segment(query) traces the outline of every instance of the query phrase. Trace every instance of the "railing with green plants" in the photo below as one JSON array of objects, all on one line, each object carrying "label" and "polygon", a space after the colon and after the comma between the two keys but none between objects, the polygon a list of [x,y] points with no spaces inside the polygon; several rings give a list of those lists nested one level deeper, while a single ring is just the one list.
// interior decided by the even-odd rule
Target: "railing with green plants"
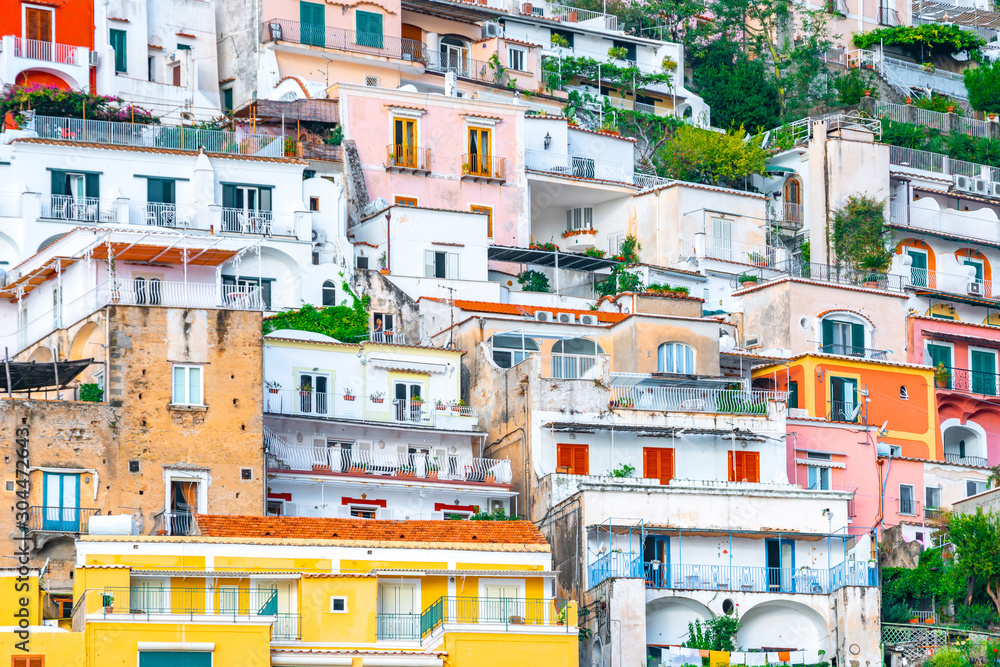
[{"label": "railing with green plants", "polygon": [[505,630],[515,631],[530,626],[559,626],[570,632],[570,627],[566,624],[564,611],[568,601],[560,599],[465,597],[444,596],[433,603],[421,614],[420,627],[421,636],[426,637],[444,624],[478,624],[503,625]]},{"label": "railing with green plants", "polygon": [[426,70],[430,72],[445,73],[453,73],[460,78],[469,79],[486,84],[505,87],[511,84],[512,80],[508,71],[497,61],[485,61],[473,59],[453,52],[443,53],[439,51],[433,51],[426,54]]},{"label": "railing with green plants", "polygon": [[274,18],[262,22],[260,37],[262,42],[277,42],[282,41],[361,54],[379,56],[413,62],[423,62],[428,52],[426,45],[419,41],[385,35],[380,32],[357,32],[329,26],[309,24],[302,24],[298,21]]},{"label": "railing with green plants", "polygon": [[340,449],[323,446],[290,444],[266,427],[264,431],[264,442],[271,466],[277,469],[340,473],[389,477],[404,477],[498,484],[509,484],[512,480],[510,461],[506,459],[491,459],[458,455],[435,456],[430,454],[389,452],[385,450]]},{"label": "railing with green plants", "polygon": [[380,613],[376,613],[376,639],[386,641],[421,641],[421,614],[413,613]]},{"label": "railing with green plants", "polygon": [[719,387],[663,386],[614,386],[610,387],[610,408],[615,409],[628,409],[650,411],[691,412],[735,414],[767,415],[769,402],[787,402],[787,392],[777,391],[732,389]]},{"label": "railing with green plants", "polygon": [[507,162],[506,158],[479,153],[480,154],[462,154],[462,178],[494,180],[500,182],[506,182]]},{"label": "railing with green plants", "polygon": [[223,618],[242,619],[261,616],[276,617],[278,601],[276,589],[261,589],[214,587],[188,588],[147,586],[107,587],[100,591],[90,591],[101,595],[100,613],[105,617],[124,615],[149,618],[154,615],[187,616],[190,620],[197,616],[209,616]]},{"label": "railing with green plants", "polygon": [[272,640],[277,641],[293,641],[301,639],[301,615],[292,613],[277,613],[275,622],[272,627]]},{"label": "railing with green plants", "polygon": [[974,118],[939,112],[920,108],[912,104],[907,105],[877,100],[870,98],[868,102],[871,106],[871,114],[877,118],[886,118],[895,122],[915,124],[941,131],[955,131],[981,138],[990,136],[990,125],[988,121],[980,120]]},{"label": "railing with green plants", "polygon": [[789,259],[768,267],[769,276],[763,278],[784,274],[821,282],[902,292],[909,283],[905,276],[896,274],[889,274],[843,265],[832,265],[804,262],[794,259]]},{"label": "railing with green plants", "polygon": [[36,115],[26,129],[33,131],[40,138],[112,145],[156,148],[196,152],[202,149],[210,153],[279,158],[283,156],[283,137],[279,136],[216,130],[207,130],[183,127],[72,118],[61,118]]},{"label": "railing with green plants", "polygon": [[384,165],[386,169],[396,169],[406,171],[424,171],[429,172],[431,168],[431,152],[429,148],[420,147],[404,144],[389,144],[386,148],[386,159]]},{"label": "railing with green plants", "polygon": [[101,510],[94,508],[66,507],[32,506],[28,510],[28,520],[26,524],[27,530],[33,532],[53,532],[86,533],[89,528],[89,517],[100,515]]}]

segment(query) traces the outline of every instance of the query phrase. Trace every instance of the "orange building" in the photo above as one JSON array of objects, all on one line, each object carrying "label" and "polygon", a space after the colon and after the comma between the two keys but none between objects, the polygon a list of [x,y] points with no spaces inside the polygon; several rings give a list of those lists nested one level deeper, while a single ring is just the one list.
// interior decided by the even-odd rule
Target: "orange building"
[{"label": "orange building", "polygon": [[0,36],[2,43],[0,54],[0,85],[37,84],[55,86],[65,89],[89,89],[91,85],[91,58],[94,42],[94,2],[86,0],[47,0],[40,2],[6,0],[0,3]]}]

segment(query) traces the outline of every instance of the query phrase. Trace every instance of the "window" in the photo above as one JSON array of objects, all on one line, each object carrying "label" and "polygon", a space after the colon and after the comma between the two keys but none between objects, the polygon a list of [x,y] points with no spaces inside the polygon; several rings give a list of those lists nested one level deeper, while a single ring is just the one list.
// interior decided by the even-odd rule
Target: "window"
[{"label": "window", "polygon": [[381,14],[356,10],[356,37],[358,45],[383,49],[383,18]]},{"label": "window", "polygon": [[330,596],[330,613],[347,613],[348,610],[347,605],[347,598],[343,596]]},{"label": "window", "polygon": [[550,31],[552,36],[554,39],[557,35],[567,42],[567,48],[573,49],[574,45],[574,33],[569,31],[555,30],[554,29]]},{"label": "window", "polygon": [[477,205],[470,205],[470,211],[480,213],[485,213],[487,217],[487,238],[493,238],[493,211],[492,207]]},{"label": "window", "polygon": [[149,56],[147,61],[148,65],[147,70],[147,77],[149,82],[155,82],[155,56]]},{"label": "window", "polygon": [[224,290],[224,294],[231,296],[234,300],[240,298],[245,294],[259,288],[260,292],[260,296],[265,310],[271,310],[272,288],[273,279],[265,278],[256,278],[228,276],[223,275],[222,280]]},{"label": "window", "polygon": [[423,422],[423,382],[395,382],[394,387],[394,395],[395,416],[398,421],[411,422]]},{"label": "window", "polygon": [[57,609],[57,618],[62,619],[69,619],[72,615],[73,604],[72,597],[60,597],[52,596],[52,600],[55,604]]},{"label": "window", "polygon": [[330,375],[314,373],[299,373],[299,412],[309,414],[328,414]]},{"label": "window", "polygon": [[440,60],[442,67],[454,72],[459,76],[469,76],[470,72],[466,69],[466,58],[468,49],[464,40],[461,36],[457,36],[448,35],[440,38],[439,45]]},{"label": "window", "polygon": [[81,528],[80,505],[80,475],[73,473],[61,473],[43,472],[43,497],[44,501],[43,520],[43,529],[51,531],[74,532],[79,532]]},{"label": "window", "polygon": [[332,306],[336,305],[336,287],[334,281],[328,280],[323,283],[322,290],[322,306]]},{"label": "window", "polygon": [[283,507],[284,503],[280,500],[268,500],[267,505],[266,516],[283,516]]},{"label": "window", "polygon": [[557,443],[557,472],[579,475],[589,475],[589,445],[581,444],[571,444]]},{"label": "window", "polygon": [[355,264],[357,269],[367,270],[369,267],[369,258],[362,256],[356,256]]},{"label": "window", "polygon": [[612,40],[613,48],[617,49],[622,48],[626,49],[626,54],[623,60],[636,61],[636,44],[628,42],[616,40]]},{"label": "window", "polygon": [[160,305],[162,298],[162,277],[145,274],[137,274],[133,273],[133,297],[136,304],[141,305]]},{"label": "window", "polygon": [[831,486],[831,468],[815,466],[808,466],[807,470],[808,488],[812,490],[830,490]]},{"label": "window", "polygon": [[45,667],[45,655],[37,655],[33,656],[30,655],[26,656],[11,656],[11,667]]},{"label": "window", "polygon": [[491,151],[491,129],[473,127],[468,129],[468,157],[469,161],[465,168],[469,175],[490,176],[492,169],[492,163],[490,159]]},{"label": "window", "polygon": [[491,339],[493,361],[501,368],[510,368],[527,358],[528,353],[539,350],[538,344],[535,340],[517,335],[494,334]]},{"label": "window", "polygon": [[900,386],[899,391],[899,396],[901,400],[908,400],[908,390],[906,386]]},{"label": "window", "polygon": [[551,367],[552,377],[566,379],[581,378],[596,365],[597,355],[605,353],[603,349],[594,339],[578,338],[559,340],[551,347]]},{"label": "window", "polygon": [[123,73],[127,72],[127,34],[124,30],[110,29],[109,40],[115,55],[114,64],[116,73]]},{"label": "window", "polygon": [[670,480],[674,478],[674,449],[670,448],[643,448],[643,478],[658,479],[661,484],[668,484]]},{"label": "window", "polygon": [[421,609],[419,590],[416,584],[410,583],[379,583],[378,590],[377,611],[381,614],[400,614],[407,615],[411,614],[420,615]]},{"label": "window", "polygon": [[808,451],[807,454],[807,459],[822,461],[832,461],[832,454],[828,453],[812,451]]},{"label": "window", "polygon": [[833,319],[823,319],[822,324],[822,352],[839,355],[856,356],[865,356],[865,329],[863,324]]},{"label": "window", "polygon": [[319,201],[320,203],[319,197],[309,197],[309,210],[317,212],[320,210],[319,205]]},{"label": "window", "polygon": [[391,342],[392,335],[394,332],[394,314],[390,313],[375,313],[373,317],[373,339],[380,342],[385,341]]},{"label": "window", "polygon": [[272,191],[271,186],[249,185],[223,184],[223,207],[228,208],[242,209],[246,211],[271,211]]},{"label": "window", "polygon": [[788,388],[789,393],[788,400],[788,408],[792,409],[796,409],[800,407],[799,402],[799,387],[797,381],[788,381]]},{"label": "window", "polygon": [[890,457],[902,457],[902,450],[900,445],[890,445]]},{"label": "window", "polygon": [[190,51],[192,50],[192,46],[187,44],[177,43],[176,45],[176,49],[180,51]]},{"label": "window", "polygon": [[459,257],[458,253],[448,253],[440,251],[425,250],[425,277],[447,279],[459,279]]},{"label": "window", "polygon": [[393,165],[403,167],[414,168],[418,167],[417,160],[417,123],[415,118],[393,118],[393,143],[391,159]]},{"label": "window", "polygon": [[180,667],[212,667],[212,652],[192,651],[139,651],[138,667]]},{"label": "window", "polygon": [[985,492],[987,488],[985,480],[974,480],[966,479],[966,497],[968,497]]},{"label": "window", "polygon": [[929,285],[928,258],[928,253],[924,251],[915,249],[907,246],[905,249],[906,254],[911,260],[911,267],[910,284],[914,286],[925,287]]},{"label": "window", "polygon": [[[931,365],[935,367],[942,365],[948,369],[952,369],[952,349],[950,346],[931,343],[927,343],[927,353],[930,359]],[[937,386],[941,388],[952,388],[952,378],[949,377],[945,382],[937,381]]]},{"label": "window", "polygon": [[[53,170],[51,174],[51,189],[54,200],[66,198],[67,202],[71,199],[80,199],[86,197],[99,198],[99,173],[84,173]],[[56,217],[62,217],[63,210],[54,211]],[[57,202],[53,201],[53,209]]]},{"label": "window", "polygon": [[253,468],[241,468],[241,479],[245,481],[252,481],[253,477]]},{"label": "window", "polygon": [[914,486],[910,485],[901,484],[899,488],[899,514],[908,515],[915,515]]},{"label": "window", "polygon": [[140,460],[130,460],[128,464],[128,468],[130,473],[140,473]]},{"label": "window", "polygon": [[508,65],[509,69],[521,71],[526,71],[525,63],[526,61],[526,51],[520,48],[508,47],[509,64]]},{"label": "window", "polygon": [[234,109],[234,105],[233,88],[226,88],[222,90],[222,109],[225,114],[231,113]]},{"label": "window", "polygon": [[738,451],[728,451],[729,467],[729,481],[746,482],[758,483],[760,480],[760,456],[759,452]]},{"label": "window", "polygon": [[172,405],[203,405],[202,387],[202,366],[180,365],[174,364],[173,369],[173,380]]},{"label": "window", "polygon": [[418,198],[414,197],[400,196],[397,195],[394,199],[394,203],[397,205],[418,206]]},{"label": "window", "polygon": [[365,81],[364,85],[367,87],[372,87],[376,88],[380,87],[380,77],[371,75],[366,75],[364,81]]},{"label": "window", "polygon": [[971,375],[971,392],[978,394],[996,396],[998,392],[997,381],[997,353],[993,351],[970,349]]},{"label": "window", "polygon": [[300,15],[301,33],[300,35],[301,43],[309,45],[322,47],[325,46],[325,5],[321,3],[305,2],[300,2]]},{"label": "window", "polygon": [[581,207],[572,209],[566,210],[567,231],[572,231],[589,230],[593,228],[593,207]]},{"label": "window", "polygon": [[682,343],[664,343],[659,346],[658,351],[658,372],[665,373],[677,373],[692,374],[695,372],[694,361],[694,351],[692,347]]},{"label": "window", "polygon": [[860,412],[857,397],[857,380],[851,378],[831,377],[830,382],[831,393],[829,421],[846,422],[857,422]]},{"label": "window", "polygon": [[377,507],[369,506],[360,506],[350,505],[350,515],[352,518],[375,519],[377,514]]},{"label": "window", "polygon": [[941,504],[941,487],[925,487],[925,509],[933,509],[940,508]]},{"label": "window", "polygon": [[[53,11],[51,10],[34,7],[25,7],[24,11],[25,27],[24,35],[25,39],[32,40],[37,42],[50,43],[53,41]],[[40,45],[41,50],[45,50],[52,47],[45,45]],[[49,57],[40,59],[49,60],[53,58]]]}]

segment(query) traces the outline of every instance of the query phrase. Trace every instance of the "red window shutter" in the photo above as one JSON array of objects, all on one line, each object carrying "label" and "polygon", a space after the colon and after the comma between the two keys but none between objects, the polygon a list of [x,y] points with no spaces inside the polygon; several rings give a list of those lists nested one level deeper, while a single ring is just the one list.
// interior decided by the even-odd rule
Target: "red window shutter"
[{"label": "red window shutter", "polygon": [[568,468],[572,468],[572,446],[565,444],[557,444],[557,467],[561,468],[565,467]]},{"label": "red window shutter", "polygon": [[651,448],[644,448],[643,451],[644,464],[643,477],[646,478],[659,479],[659,459],[656,450]]},{"label": "red window shutter", "polygon": [[759,452],[746,452],[745,469],[745,474],[748,482],[759,483],[760,479],[760,469]]},{"label": "red window shutter", "polygon": [[574,447],[574,453],[573,470],[574,474],[583,475],[589,475],[589,447],[586,445],[578,445]]},{"label": "red window shutter", "polygon": [[728,455],[728,468],[729,466],[728,477],[729,481],[736,481],[737,478],[736,475],[734,459],[734,452],[729,450]]},{"label": "red window shutter", "polygon": [[675,470],[674,465],[674,449],[670,448],[661,450],[660,469],[660,479],[662,484],[666,484],[673,479]]}]

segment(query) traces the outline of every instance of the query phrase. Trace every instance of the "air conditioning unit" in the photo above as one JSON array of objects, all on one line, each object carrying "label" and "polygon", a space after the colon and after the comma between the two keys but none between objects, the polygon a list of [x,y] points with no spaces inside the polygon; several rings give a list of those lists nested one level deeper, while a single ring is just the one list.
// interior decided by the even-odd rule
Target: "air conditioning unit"
[{"label": "air conditioning unit", "polygon": [[747,349],[763,347],[759,336],[745,336],[744,347]]},{"label": "air conditioning unit", "polygon": [[535,320],[541,322],[549,322],[553,321],[553,317],[552,313],[544,311],[536,311],[534,315]]},{"label": "air conditioning unit", "polygon": [[311,234],[313,243],[325,243],[327,240],[327,234],[325,230],[317,230],[313,229]]},{"label": "air conditioning unit", "polygon": [[586,315],[580,315],[578,319],[580,324],[590,326],[597,325],[598,321],[597,317],[594,315],[584,314]]},{"label": "air conditioning unit", "polygon": [[499,37],[501,33],[501,31],[499,23],[494,21],[489,21],[482,24],[482,30],[481,34],[483,39]]},{"label": "air conditioning unit", "polygon": [[990,185],[991,193],[990,191],[990,196],[996,198],[1000,198],[1000,182],[991,182]]},{"label": "air conditioning unit", "polygon": [[977,281],[973,281],[968,284],[968,294],[975,296],[983,296],[984,292],[984,284]]},{"label": "air conditioning unit", "polygon": [[99,62],[99,53],[96,51],[89,51],[89,66],[94,67],[98,66]]},{"label": "air conditioning unit", "polygon": [[971,178],[964,175],[955,175],[953,189],[964,192],[972,192]]},{"label": "air conditioning unit", "polygon": [[975,194],[985,196],[989,194],[990,190],[990,183],[986,179],[975,178],[971,179],[972,191]]},{"label": "air conditioning unit", "polygon": [[559,313],[557,317],[558,318],[558,322],[563,323],[574,323],[576,319],[575,314],[567,313]]},{"label": "air conditioning unit", "polygon": [[167,58],[167,65],[169,66],[179,64],[179,60],[178,56],[176,52],[171,52]]},{"label": "air conditioning unit", "polygon": [[494,499],[490,501],[490,510],[492,514],[500,510],[505,509],[503,500],[498,500]]}]

